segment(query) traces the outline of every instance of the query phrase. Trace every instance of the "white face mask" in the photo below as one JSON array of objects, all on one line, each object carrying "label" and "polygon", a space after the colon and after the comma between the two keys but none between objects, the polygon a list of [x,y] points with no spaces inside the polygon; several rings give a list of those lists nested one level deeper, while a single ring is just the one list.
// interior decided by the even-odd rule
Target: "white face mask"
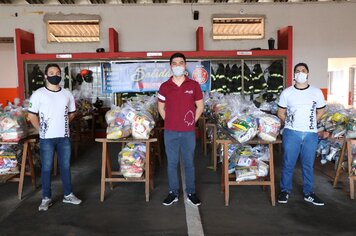
[{"label": "white face mask", "polygon": [[300,72],[299,73],[295,73],[294,78],[294,80],[298,83],[302,84],[306,82],[307,81],[307,77],[308,75],[306,73]]},{"label": "white face mask", "polygon": [[172,67],[172,70],[173,74],[175,77],[179,77],[183,75],[185,71],[185,67],[183,66],[174,66],[176,67]]}]

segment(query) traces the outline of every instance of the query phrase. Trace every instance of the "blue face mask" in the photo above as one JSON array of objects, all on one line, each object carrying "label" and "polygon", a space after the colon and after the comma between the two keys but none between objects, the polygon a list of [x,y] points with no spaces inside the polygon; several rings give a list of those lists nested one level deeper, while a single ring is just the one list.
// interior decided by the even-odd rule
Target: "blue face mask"
[{"label": "blue face mask", "polygon": [[56,76],[47,76],[47,79],[49,83],[53,85],[57,85],[59,84],[61,80],[61,76],[60,76],[54,75]]},{"label": "blue face mask", "polygon": [[177,77],[179,77],[183,75],[185,71],[185,67],[181,66],[174,66],[176,67],[172,67],[172,71],[174,76]]}]

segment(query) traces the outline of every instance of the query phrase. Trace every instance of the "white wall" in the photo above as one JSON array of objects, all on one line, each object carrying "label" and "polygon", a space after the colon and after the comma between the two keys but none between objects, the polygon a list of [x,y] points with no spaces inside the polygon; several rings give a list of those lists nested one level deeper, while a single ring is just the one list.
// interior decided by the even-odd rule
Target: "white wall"
[{"label": "white wall", "polygon": [[[153,5],[142,6],[116,5],[102,5],[60,6],[56,5],[48,6],[39,5],[35,6],[13,6],[1,5],[0,10],[0,37],[14,37],[14,28],[20,28],[34,33],[36,42],[36,52],[43,53],[82,52],[93,52],[100,47],[108,49],[108,28],[113,26],[119,33],[119,42],[120,51],[161,51],[184,50],[195,50],[195,33],[198,26],[204,26],[204,41],[206,50],[224,50],[247,49],[256,47],[267,48],[267,39],[271,37],[276,38],[277,30],[282,27],[289,25],[294,26],[294,39],[293,64],[303,61],[309,64],[311,81],[313,85],[320,87],[327,87],[327,74],[328,58],[347,57],[356,56],[356,33],[355,29],[356,15],[356,2],[316,2],[314,3],[266,3],[246,4],[242,3],[211,5]],[[42,17],[47,13],[60,13],[67,14],[73,13],[96,14],[101,16],[101,43],[73,44],[47,44],[46,39],[46,29]],[[211,18],[213,14],[238,14],[242,8],[246,14],[266,14],[266,37],[262,40],[218,41],[211,40]],[[192,10],[200,11],[199,20],[193,20]],[[18,17],[14,16],[17,11]]]},{"label": "white wall", "polygon": [[15,47],[13,43],[0,43],[0,88],[15,88],[18,86],[17,73],[17,64],[15,52]]}]

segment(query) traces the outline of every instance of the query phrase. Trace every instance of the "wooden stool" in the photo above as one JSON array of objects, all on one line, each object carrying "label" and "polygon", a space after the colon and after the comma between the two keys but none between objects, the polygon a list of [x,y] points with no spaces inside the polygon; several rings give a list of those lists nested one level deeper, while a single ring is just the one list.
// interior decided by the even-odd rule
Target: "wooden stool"
[{"label": "wooden stool", "polygon": [[[207,123],[206,126],[206,128],[210,128],[214,131],[212,132],[211,149],[211,161],[213,165],[213,170],[216,171],[217,165],[217,146],[218,146],[216,142],[217,138],[217,129],[216,124],[211,123]],[[207,145],[208,143],[206,139],[205,143],[206,147],[205,146],[205,150],[207,150]],[[207,140],[206,134],[205,137]]]},{"label": "wooden stool", "polygon": [[[98,138],[94,141],[102,143],[102,154],[101,177],[101,182],[100,201],[103,202],[105,193],[105,183],[109,182],[110,188],[112,191],[113,187],[113,182],[141,182],[145,183],[145,190],[146,202],[149,202],[150,186],[153,190],[153,176],[151,172],[150,151],[150,142],[156,142],[157,140],[156,138],[146,139],[136,139],[128,138],[111,140],[104,138]],[[122,176],[122,173],[119,171],[112,171],[110,157],[109,159],[108,143],[118,143],[123,144],[128,142],[145,143],[146,147],[145,167],[144,176],[140,178],[135,178],[113,177],[114,176]]]},{"label": "wooden stool", "polygon": [[206,122],[207,118],[202,116],[201,116],[198,121],[199,131],[200,138],[201,144],[202,149],[205,156],[207,155],[206,142]]},{"label": "wooden stool", "polygon": [[354,181],[356,180],[356,176],[352,171],[352,163],[353,159],[352,152],[352,141],[356,141],[354,140],[348,139],[347,141],[348,159],[348,169],[349,175],[350,193],[350,198],[353,199],[354,199],[355,194],[354,193]]},{"label": "wooden stool", "polygon": [[333,184],[334,189],[337,185],[338,181],[342,168],[342,163],[344,159],[345,151],[347,147],[347,140],[345,140],[347,139],[343,140],[343,143],[340,155],[337,166],[337,171],[336,169],[335,177],[333,183]]},{"label": "wooden stool", "polygon": [[228,145],[235,142],[228,140],[217,140],[217,143],[223,144],[223,168],[221,178],[221,188],[223,192],[224,190],[225,196],[225,206],[229,206],[229,187],[239,185],[259,185],[264,187],[269,185],[270,189],[271,202],[272,206],[275,206],[275,192],[274,169],[274,162],[273,149],[273,145],[281,142],[280,138],[273,142],[269,142],[257,139],[253,139],[245,143],[251,145],[263,144],[269,146],[269,153],[270,157],[269,162],[269,167],[268,180],[265,176],[262,181],[260,180],[256,180],[237,182],[234,180],[230,180],[230,176],[228,172]]},{"label": "wooden stool", "polygon": [[153,138],[156,138],[157,140],[157,142],[152,143],[153,153],[155,157],[157,157],[160,168],[162,165],[162,158],[163,154],[162,145],[164,141],[163,136],[163,132],[164,128],[162,127],[155,127],[153,130]]},{"label": "wooden stool", "polygon": [[[4,144],[17,145],[21,144],[23,142],[22,160],[21,161],[20,168],[20,172],[19,174],[9,175],[7,181],[12,182],[18,182],[18,199],[21,200],[22,198],[23,187],[24,177],[27,176],[31,176],[32,184],[35,189],[36,187],[36,180],[33,162],[31,148],[31,143],[34,143],[38,140],[37,135],[32,135],[23,139],[18,142],[0,142],[0,144]],[[30,165],[29,166],[29,171],[26,171],[26,164]]]}]

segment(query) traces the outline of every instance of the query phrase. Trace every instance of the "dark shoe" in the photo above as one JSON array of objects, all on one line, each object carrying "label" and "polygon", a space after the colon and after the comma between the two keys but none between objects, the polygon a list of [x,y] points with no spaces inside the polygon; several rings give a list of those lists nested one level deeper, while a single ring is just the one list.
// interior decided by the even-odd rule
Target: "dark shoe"
[{"label": "dark shoe", "polygon": [[201,202],[196,195],[197,194],[188,194],[187,197],[188,202],[189,202],[195,206],[197,206],[201,205]]},{"label": "dark shoe", "polygon": [[166,198],[165,200],[164,198],[163,205],[168,206],[172,205],[173,203],[178,201],[178,196],[175,194],[171,192],[170,192]]},{"label": "dark shoe", "polygon": [[311,194],[304,196],[304,200],[313,204],[317,206],[323,206],[325,205],[323,201],[318,197],[314,194],[316,193],[311,193]]},{"label": "dark shoe", "polygon": [[278,196],[278,203],[286,204],[288,202],[289,194],[288,192],[280,192]]}]

